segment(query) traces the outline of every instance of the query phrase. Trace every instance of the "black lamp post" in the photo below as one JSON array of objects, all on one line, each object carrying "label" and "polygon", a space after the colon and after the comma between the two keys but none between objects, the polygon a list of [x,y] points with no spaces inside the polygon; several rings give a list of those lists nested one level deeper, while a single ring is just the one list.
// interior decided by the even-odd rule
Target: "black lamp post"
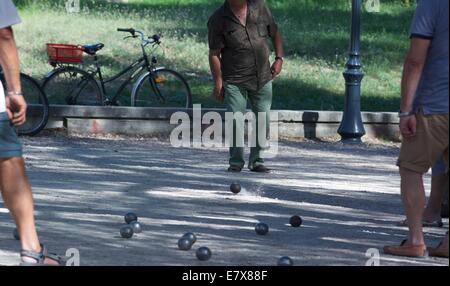
[{"label": "black lamp post", "polygon": [[361,0],[352,0],[352,15],[351,40],[349,57],[346,66],[346,70],[343,74],[346,82],[346,96],[344,112],[342,121],[338,131],[342,139],[342,143],[361,143],[361,137],[365,135],[365,132],[362,120],[360,99],[361,95],[361,82],[364,76],[361,70],[360,51],[360,37],[361,15]]}]

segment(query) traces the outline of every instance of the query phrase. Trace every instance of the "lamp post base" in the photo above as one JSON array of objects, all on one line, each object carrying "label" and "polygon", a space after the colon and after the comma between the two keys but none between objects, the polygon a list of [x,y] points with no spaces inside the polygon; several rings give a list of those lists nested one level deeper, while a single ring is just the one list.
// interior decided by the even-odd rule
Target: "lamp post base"
[{"label": "lamp post base", "polygon": [[358,138],[348,138],[342,137],[340,141],[342,144],[349,145],[359,145],[363,143],[360,137]]}]

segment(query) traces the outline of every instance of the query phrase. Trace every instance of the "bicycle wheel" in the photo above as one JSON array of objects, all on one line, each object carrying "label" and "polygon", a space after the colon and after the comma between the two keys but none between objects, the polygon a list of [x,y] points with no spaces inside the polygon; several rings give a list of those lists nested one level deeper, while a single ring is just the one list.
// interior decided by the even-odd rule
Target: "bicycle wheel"
[{"label": "bicycle wheel", "polygon": [[103,105],[103,95],[96,80],[87,72],[78,68],[69,66],[56,69],[46,76],[43,85],[43,89],[48,98],[49,104],[62,105]]},{"label": "bicycle wheel", "polygon": [[132,98],[133,106],[144,107],[173,107],[192,108],[192,97],[189,85],[185,79],[180,74],[175,71],[167,69],[159,69],[152,73],[148,73],[141,78],[133,91]]},{"label": "bicycle wheel", "polygon": [[[37,134],[44,129],[48,121],[49,115],[49,107],[47,99],[43,91],[38,83],[33,78],[29,76],[24,74],[20,74],[21,83],[23,96],[27,103],[28,109],[27,107],[26,121],[24,124],[16,128],[19,135],[33,136]],[[6,86],[5,81],[3,74],[0,75],[3,85]]]}]

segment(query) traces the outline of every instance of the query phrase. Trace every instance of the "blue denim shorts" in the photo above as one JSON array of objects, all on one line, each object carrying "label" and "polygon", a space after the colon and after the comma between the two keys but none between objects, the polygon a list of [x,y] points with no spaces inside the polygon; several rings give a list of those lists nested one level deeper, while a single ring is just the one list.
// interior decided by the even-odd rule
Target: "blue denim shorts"
[{"label": "blue denim shorts", "polygon": [[14,129],[9,119],[8,118],[6,113],[0,113],[0,158],[5,158],[22,157],[22,146]]}]

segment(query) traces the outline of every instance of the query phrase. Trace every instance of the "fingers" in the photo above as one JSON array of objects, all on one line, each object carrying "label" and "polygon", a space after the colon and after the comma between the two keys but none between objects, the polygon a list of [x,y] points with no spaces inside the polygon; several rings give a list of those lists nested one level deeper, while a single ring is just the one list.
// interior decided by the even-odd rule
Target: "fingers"
[{"label": "fingers", "polygon": [[414,136],[412,132],[408,130],[402,130],[402,132],[401,132],[403,137],[408,138],[410,138]]},{"label": "fingers", "polygon": [[215,87],[212,93],[212,97],[218,101],[220,102],[224,102],[225,96],[225,90],[223,86],[221,87]]},{"label": "fingers", "polygon": [[221,92],[214,91],[213,94],[213,99],[214,97],[217,101],[222,102],[223,100],[223,96]]},{"label": "fingers", "polygon": [[409,124],[401,124],[400,128],[401,134],[405,137],[410,137],[414,134],[413,133],[411,129]]},{"label": "fingers", "polygon": [[404,117],[400,119],[400,125],[399,123],[400,131],[401,133],[404,138],[410,138],[415,136],[416,134],[416,130],[417,126],[416,119],[414,116],[410,116],[408,117]]},{"label": "fingers", "polygon": [[411,117],[407,122],[408,132],[409,130],[409,135],[410,137],[414,137],[416,135],[417,127],[416,121],[415,117]]},{"label": "fingers", "polygon": [[400,131],[401,135],[405,138],[407,138],[411,137],[411,133],[409,129],[410,128],[403,127],[405,128],[401,128]]},{"label": "fingers", "polygon": [[272,78],[273,79],[278,76],[281,72],[281,66],[280,66],[275,63],[271,68]]},{"label": "fingers", "polygon": [[414,137],[416,134],[417,129],[417,125],[416,124],[412,124],[410,127],[411,137]]},{"label": "fingers", "polygon": [[400,127],[400,131],[403,137],[406,138],[410,138],[415,137],[417,129],[416,131],[417,126],[414,120],[415,119],[406,119],[405,121],[401,122]]},{"label": "fingers", "polygon": [[8,117],[11,122],[14,116],[12,112],[11,113],[10,109],[7,108],[6,111]]},{"label": "fingers", "polygon": [[222,87],[220,94],[220,100],[223,104],[225,97],[225,89]]},{"label": "fingers", "polygon": [[26,117],[27,105],[23,98],[24,97],[12,97],[14,98],[10,98],[9,103],[8,109],[11,116],[10,119],[12,123],[14,126],[18,126],[24,124],[26,120]]},{"label": "fingers", "polygon": [[215,90],[213,93],[215,98],[218,100],[221,98],[221,93]]},{"label": "fingers", "polygon": [[271,69],[272,77],[272,79],[276,78],[278,75],[278,74],[275,69]]},{"label": "fingers", "polygon": [[19,113],[14,114],[14,115],[11,121],[12,122],[14,126],[19,126],[25,123],[26,121],[26,109],[23,109],[18,112]]},{"label": "fingers", "polygon": [[224,94],[225,93],[222,92],[218,93],[217,97],[216,97],[218,101],[223,103],[225,98],[224,95]]}]

